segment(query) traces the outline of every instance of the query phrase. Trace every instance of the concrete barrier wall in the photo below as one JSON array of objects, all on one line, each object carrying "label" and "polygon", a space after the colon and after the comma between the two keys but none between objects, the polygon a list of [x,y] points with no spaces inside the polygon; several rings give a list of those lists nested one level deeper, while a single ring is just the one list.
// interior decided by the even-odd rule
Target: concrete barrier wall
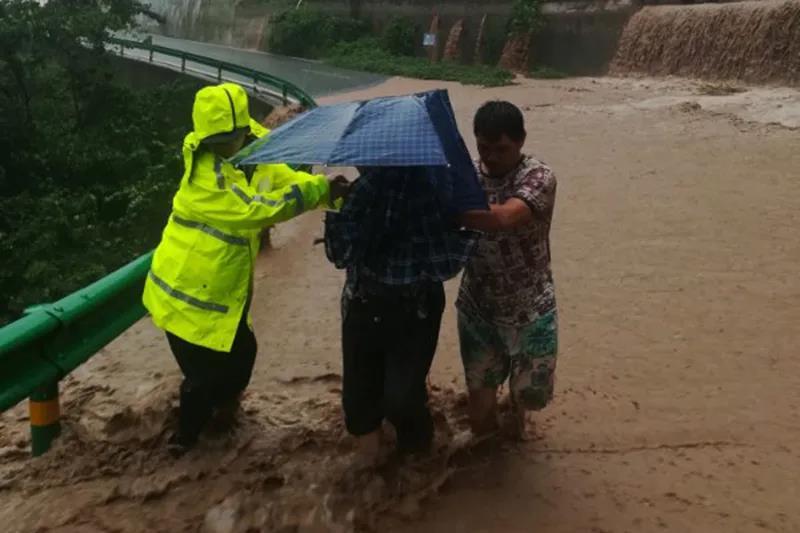
[{"label": "concrete barrier wall", "polygon": [[[574,2],[562,4],[550,4],[547,13],[547,25],[535,38],[532,59],[535,63],[548,66],[567,73],[583,75],[600,75],[606,72],[615,54],[620,37],[629,19],[639,8],[631,3],[614,4],[606,3]],[[568,9],[554,10],[560,7],[567,7]]]}]

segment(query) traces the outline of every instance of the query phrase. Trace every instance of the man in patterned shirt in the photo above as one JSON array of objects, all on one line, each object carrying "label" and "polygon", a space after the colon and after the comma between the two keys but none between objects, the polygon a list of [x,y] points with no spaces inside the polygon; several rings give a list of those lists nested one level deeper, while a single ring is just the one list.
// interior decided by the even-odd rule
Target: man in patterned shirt
[{"label": "man in patterned shirt", "polygon": [[470,395],[470,419],[474,434],[487,434],[497,429],[497,392],[507,379],[517,424],[515,429],[524,434],[526,411],[543,409],[552,398],[557,350],[557,315],[550,261],[549,234],[555,201],[556,179],[550,168],[534,158],[521,153],[526,137],[523,116],[518,108],[509,102],[492,101],[483,105],[475,115],[474,126],[480,159],[477,164],[480,178],[490,201],[490,211],[469,211],[462,216],[463,226],[483,232],[476,249],[465,270],[457,303],[459,336],[466,380]]},{"label": "man in patterned shirt", "polygon": [[443,282],[454,277],[462,270],[474,245],[474,234],[462,230],[444,214],[432,183],[431,168],[370,168],[352,185],[348,198],[339,213],[330,212],[326,215],[325,240],[327,257],[336,267],[346,269],[347,277],[342,299],[343,389],[342,393],[346,427],[357,438],[362,459],[374,463],[380,449],[381,423],[385,417],[396,428],[398,449],[402,452],[420,452],[429,448],[433,435],[433,422],[427,404],[426,380],[436,348],[445,301]]}]

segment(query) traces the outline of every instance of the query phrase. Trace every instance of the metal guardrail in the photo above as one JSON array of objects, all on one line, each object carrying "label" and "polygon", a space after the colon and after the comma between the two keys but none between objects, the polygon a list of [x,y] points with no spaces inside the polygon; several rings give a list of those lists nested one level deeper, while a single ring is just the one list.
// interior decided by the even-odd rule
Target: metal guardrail
[{"label": "metal guardrail", "polygon": [[[124,57],[126,49],[134,49],[148,52],[148,63],[158,63],[155,59],[155,53],[166,55],[180,60],[180,72],[188,73],[187,62],[192,62],[210,67],[216,71],[216,80],[220,82],[226,79],[224,73],[232,73],[252,81],[252,87],[257,94],[262,87],[269,93],[280,100],[285,105],[291,102],[298,103],[306,108],[313,108],[317,105],[313,98],[302,89],[290,82],[263,72],[231,63],[180,50],[153,44],[152,40],[138,41],[113,37],[106,40],[109,44],[118,46],[120,55]],[[241,84],[241,80],[231,79],[230,80]]]},{"label": "metal guardrail", "polygon": [[[29,397],[32,454],[40,455],[49,449],[53,439],[61,433],[58,382],[146,314],[141,299],[144,283],[152,258],[151,251],[98,281],[54,303],[36,306],[27,310],[24,317],[0,329],[0,414]],[[161,53],[181,58],[185,68],[185,60],[215,67],[221,80],[223,71],[236,73],[278,90],[284,102],[295,101],[308,108],[316,107],[316,103],[311,96],[289,82],[262,72],[201,56],[146,43],[115,38],[109,41],[121,47],[149,50],[150,54]]]},{"label": "metal guardrail", "polygon": [[48,449],[51,441],[59,434],[58,382],[146,314],[140,298],[152,257],[152,252],[137,259],[102,279],[54,303],[36,306],[27,310],[24,317],[0,329],[0,413],[30,396],[30,418],[33,454],[39,455]]}]

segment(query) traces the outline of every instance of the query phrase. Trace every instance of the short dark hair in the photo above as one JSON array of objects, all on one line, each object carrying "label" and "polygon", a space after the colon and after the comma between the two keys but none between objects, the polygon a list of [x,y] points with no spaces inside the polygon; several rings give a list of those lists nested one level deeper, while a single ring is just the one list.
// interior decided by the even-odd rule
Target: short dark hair
[{"label": "short dark hair", "polygon": [[510,102],[497,100],[487,102],[480,107],[476,113],[473,126],[475,135],[486,138],[491,141],[499,140],[504,135],[516,142],[523,141],[526,136],[523,115],[519,108]]}]

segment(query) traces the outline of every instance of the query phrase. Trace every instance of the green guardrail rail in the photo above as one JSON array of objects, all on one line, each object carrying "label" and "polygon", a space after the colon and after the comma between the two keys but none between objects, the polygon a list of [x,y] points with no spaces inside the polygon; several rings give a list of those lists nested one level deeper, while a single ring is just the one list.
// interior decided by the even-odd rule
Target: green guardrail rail
[{"label": "green guardrail rail", "polygon": [[[152,258],[151,251],[100,280],[54,303],[35,306],[27,310],[22,318],[0,329],[0,414],[29,397],[32,454],[36,456],[46,452],[60,432],[59,381],[83,363],[145,315],[141,299],[144,283]],[[291,99],[310,109],[317,105],[311,96],[289,82],[262,72],[201,56],[145,43],[114,38],[110,43],[132,48],[139,48],[182,58],[248,77],[279,90],[285,103]]]},{"label": "green guardrail rail", "polygon": [[307,108],[316,107],[316,102],[311,96],[299,87],[288,81],[266,73],[232,63],[211,58],[171,48],[153,44],[151,39],[140,41],[114,37],[107,39],[108,44],[118,45],[120,55],[124,56],[125,49],[135,49],[148,52],[148,62],[155,63],[153,54],[157,53],[176,58],[181,60],[180,72],[187,72],[187,61],[189,61],[207,66],[216,70],[218,82],[224,80],[223,74],[227,72],[239,75],[253,82],[254,86],[262,85],[274,89],[276,96],[280,97],[284,105],[294,101]]},{"label": "green guardrail rail", "polygon": [[0,413],[29,397],[33,455],[38,455],[49,449],[51,441],[60,433],[60,410],[58,402],[58,382],[146,314],[140,298],[152,257],[152,251],[92,284],[54,303],[36,306],[27,310],[24,317],[0,329]]}]

